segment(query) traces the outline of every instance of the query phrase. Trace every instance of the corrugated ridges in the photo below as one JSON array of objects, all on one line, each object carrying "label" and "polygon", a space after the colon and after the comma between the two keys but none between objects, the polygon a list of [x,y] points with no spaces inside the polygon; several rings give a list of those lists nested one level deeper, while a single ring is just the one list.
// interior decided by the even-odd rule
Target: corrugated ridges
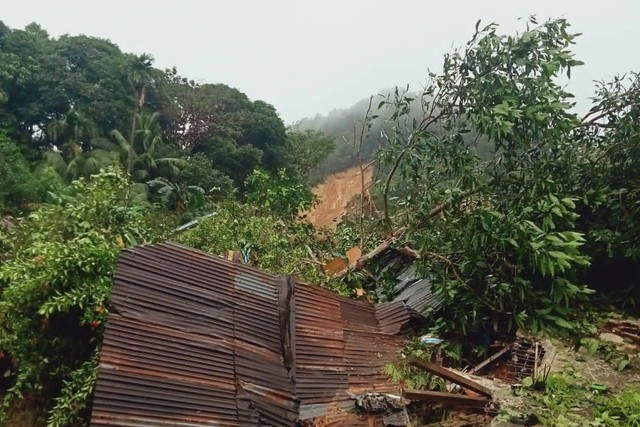
[{"label": "corrugated ridges", "polygon": [[366,391],[389,392],[397,389],[383,373],[384,365],[395,361],[405,339],[390,334],[400,320],[400,307],[378,306],[341,297],[325,289],[304,284],[291,283],[242,264],[229,262],[173,243],[135,248],[122,253],[115,279],[112,309],[106,329],[91,422],[91,426],[193,426],[214,425],[237,426],[291,426],[299,417],[310,421],[319,416],[329,425],[370,426],[372,421],[349,412],[354,403],[349,394]]},{"label": "corrugated ridges", "polygon": [[375,314],[382,331],[388,334],[398,334],[404,331],[408,326],[411,320],[411,312],[403,301],[397,300],[375,305]]}]

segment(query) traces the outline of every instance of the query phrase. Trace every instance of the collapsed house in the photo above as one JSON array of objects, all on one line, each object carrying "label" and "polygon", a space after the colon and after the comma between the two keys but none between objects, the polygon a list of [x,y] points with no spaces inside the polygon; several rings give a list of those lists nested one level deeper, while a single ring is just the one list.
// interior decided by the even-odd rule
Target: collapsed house
[{"label": "collapsed house", "polygon": [[268,274],[243,264],[230,262],[196,250],[170,243],[133,248],[122,253],[118,266],[113,289],[111,310],[106,327],[91,418],[91,426],[254,426],[331,425],[372,426],[383,425],[383,415],[364,415],[354,412],[354,396],[370,393],[400,394],[400,387],[384,374],[385,365],[395,362],[407,339],[400,334],[407,330],[416,313],[401,299],[379,305],[345,298],[323,288]]}]

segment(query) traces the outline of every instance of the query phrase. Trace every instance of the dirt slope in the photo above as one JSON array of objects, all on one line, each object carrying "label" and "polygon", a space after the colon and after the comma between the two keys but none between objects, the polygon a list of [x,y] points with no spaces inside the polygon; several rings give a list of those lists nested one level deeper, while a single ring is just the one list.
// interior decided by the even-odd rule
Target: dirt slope
[{"label": "dirt slope", "polygon": [[[309,221],[317,227],[322,228],[335,228],[340,219],[345,213],[348,202],[355,196],[360,194],[361,190],[361,180],[359,167],[355,166],[345,171],[330,175],[325,181],[317,186],[313,191],[320,200],[319,204],[308,214]],[[370,184],[373,176],[373,171],[370,167],[364,173],[365,187]]]}]

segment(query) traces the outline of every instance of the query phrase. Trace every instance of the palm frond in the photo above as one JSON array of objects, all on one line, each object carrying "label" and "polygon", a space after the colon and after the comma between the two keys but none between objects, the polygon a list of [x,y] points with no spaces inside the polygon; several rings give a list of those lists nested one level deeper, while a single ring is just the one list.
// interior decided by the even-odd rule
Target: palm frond
[{"label": "palm frond", "polygon": [[91,146],[95,148],[113,152],[120,151],[122,148],[120,144],[117,144],[107,138],[99,137],[100,138],[95,138],[91,140]]}]

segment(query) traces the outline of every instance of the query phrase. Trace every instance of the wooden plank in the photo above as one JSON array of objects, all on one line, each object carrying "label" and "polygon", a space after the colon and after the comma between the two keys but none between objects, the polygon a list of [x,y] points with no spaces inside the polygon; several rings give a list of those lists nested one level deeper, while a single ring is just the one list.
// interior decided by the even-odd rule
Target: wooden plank
[{"label": "wooden plank", "polygon": [[426,361],[426,360],[410,356],[407,360],[409,364],[416,367],[438,376],[458,385],[486,396],[491,397],[491,392],[488,388],[439,365]]},{"label": "wooden plank", "polygon": [[482,362],[469,371],[469,373],[473,374],[479,371],[483,368],[496,360],[505,354],[510,350],[510,346],[507,346]]},{"label": "wooden plank", "polygon": [[420,401],[440,403],[444,405],[451,406],[471,408],[484,408],[489,403],[489,399],[485,397],[476,397],[450,393],[438,392],[422,390],[402,390],[402,396],[407,399]]}]

